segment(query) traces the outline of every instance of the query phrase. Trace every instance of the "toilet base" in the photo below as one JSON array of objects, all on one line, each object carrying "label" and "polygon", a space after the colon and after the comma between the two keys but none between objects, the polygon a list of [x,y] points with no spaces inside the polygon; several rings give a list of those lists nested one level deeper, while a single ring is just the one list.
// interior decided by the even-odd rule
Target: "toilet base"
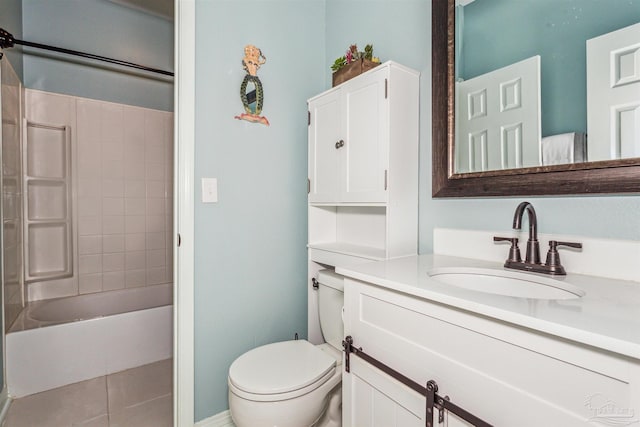
[{"label": "toilet base", "polygon": [[329,381],[310,393],[296,398],[283,401],[260,402],[244,399],[234,394],[230,388],[229,395],[230,413],[237,427],[341,427],[341,405],[342,401],[341,394],[341,371],[337,371]]},{"label": "toilet base", "polygon": [[326,409],[318,421],[313,427],[342,427],[342,388],[340,383],[331,393],[329,397],[329,401]]}]

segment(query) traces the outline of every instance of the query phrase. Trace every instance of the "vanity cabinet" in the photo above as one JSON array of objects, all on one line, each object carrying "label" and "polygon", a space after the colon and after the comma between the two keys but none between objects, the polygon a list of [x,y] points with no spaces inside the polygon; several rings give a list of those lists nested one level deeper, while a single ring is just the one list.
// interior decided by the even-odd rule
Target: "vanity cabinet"
[{"label": "vanity cabinet", "polygon": [[[433,301],[350,278],[345,281],[345,334],[353,337],[355,347],[361,347],[364,352],[423,386],[430,380],[437,381],[440,396],[448,396],[452,402],[494,426],[555,426],[628,425],[638,422],[640,403],[640,363],[638,359],[597,348]],[[343,427],[364,427],[378,425],[404,427],[425,426],[425,397],[353,354],[350,358],[350,373],[343,372]],[[445,414],[444,424],[437,424],[438,413],[436,409],[433,425],[468,426],[466,422],[450,413]],[[528,300],[531,310],[536,310],[536,301]]]}]

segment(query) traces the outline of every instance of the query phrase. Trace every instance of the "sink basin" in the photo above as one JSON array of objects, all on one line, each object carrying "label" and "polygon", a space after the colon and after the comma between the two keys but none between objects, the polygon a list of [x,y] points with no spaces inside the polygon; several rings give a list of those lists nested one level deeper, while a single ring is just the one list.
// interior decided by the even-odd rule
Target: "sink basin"
[{"label": "sink basin", "polygon": [[586,294],[582,289],[563,280],[543,277],[529,273],[523,273],[514,271],[484,268],[450,267],[445,267],[429,270],[428,275],[438,282],[444,284],[475,291],[493,294],[525,298],[558,300],[559,299],[573,299],[582,297]]}]

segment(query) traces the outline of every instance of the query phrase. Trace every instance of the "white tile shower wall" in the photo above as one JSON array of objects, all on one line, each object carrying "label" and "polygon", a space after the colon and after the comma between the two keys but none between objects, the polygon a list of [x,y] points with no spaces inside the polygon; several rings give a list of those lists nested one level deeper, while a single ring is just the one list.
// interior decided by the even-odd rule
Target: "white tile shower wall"
[{"label": "white tile shower wall", "polygon": [[165,228],[172,220],[172,212],[164,207],[173,200],[170,185],[172,165],[172,114],[164,112],[86,99],[77,99],[78,127],[78,155],[80,164],[85,163],[91,167],[79,169],[78,182],[83,189],[79,192],[78,205],[87,207],[79,212],[79,221],[89,226],[80,230],[79,242],[80,246],[79,263],[81,268],[86,262],[94,268],[79,273],[79,293],[95,292],[97,288],[108,290],[170,282],[172,261],[168,254],[169,246],[165,234],[171,235],[171,228]]},{"label": "white tile shower wall", "polygon": [[[77,217],[78,278],[77,293],[88,293],[170,282],[172,278],[172,223],[173,113],[81,98],[47,94],[73,101],[77,118],[75,127],[77,163],[75,184],[77,188]],[[46,93],[33,91],[36,95]]]}]

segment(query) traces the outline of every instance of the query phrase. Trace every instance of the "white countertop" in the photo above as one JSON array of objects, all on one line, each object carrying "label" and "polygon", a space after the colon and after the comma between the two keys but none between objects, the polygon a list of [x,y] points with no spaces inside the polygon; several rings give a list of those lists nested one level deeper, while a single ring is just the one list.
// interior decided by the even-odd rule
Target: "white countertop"
[{"label": "white countertop", "polygon": [[[640,360],[640,282],[618,280],[570,273],[563,277],[551,279],[572,284],[582,289],[586,294],[580,298],[564,300],[553,300],[513,297],[468,290],[440,283],[428,276],[427,272],[434,268],[449,267],[477,267],[504,270],[502,264],[498,263],[440,255],[421,255],[336,268],[336,273],[420,298],[452,306],[525,327],[634,358]],[[533,274],[541,277],[550,278],[552,276]]]}]

